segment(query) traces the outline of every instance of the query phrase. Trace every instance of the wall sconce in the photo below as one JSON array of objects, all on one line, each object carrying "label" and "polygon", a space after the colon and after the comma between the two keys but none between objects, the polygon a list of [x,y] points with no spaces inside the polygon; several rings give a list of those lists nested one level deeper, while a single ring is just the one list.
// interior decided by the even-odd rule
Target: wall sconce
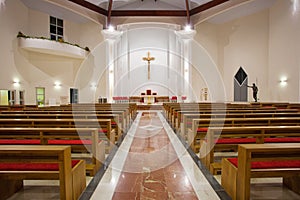
[{"label": "wall sconce", "polygon": [[61,88],[62,84],[59,82],[55,82],[54,85],[55,88],[57,89]]},{"label": "wall sconce", "polygon": [[95,83],[93,83],[91,85],[90,84],[91,90],[96,90],[97,88],[97,84]]},{"label": "wall sconce", "polygon": [[19,79],[14,79],[13,82],[13,86],[18,87],[20,86],[20,82]]},{"label": "wall sconce", "polygon": [[287,84],[287,78],[286,77],[282,77],[280,80],[280,85],[282,86],[286,86]]}]

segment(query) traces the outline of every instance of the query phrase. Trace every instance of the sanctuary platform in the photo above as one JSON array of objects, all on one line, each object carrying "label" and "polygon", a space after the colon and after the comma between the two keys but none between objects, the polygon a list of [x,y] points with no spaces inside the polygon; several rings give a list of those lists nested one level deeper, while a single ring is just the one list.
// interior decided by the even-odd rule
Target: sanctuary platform
[{"label": "sanctuary platform", "polygon": [[163,108],[162,103],[158,103],[154,104],[137,104],[137,110],[163,110]]}]

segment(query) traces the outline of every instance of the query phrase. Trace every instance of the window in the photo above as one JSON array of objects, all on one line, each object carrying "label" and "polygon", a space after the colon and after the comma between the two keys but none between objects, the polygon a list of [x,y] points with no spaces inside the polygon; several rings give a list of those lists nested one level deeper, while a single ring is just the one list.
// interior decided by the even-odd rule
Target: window
[{"label": "window", "polygon": [[38,106],[42,106],[45,105],[45,88],[41,87],[36,87],[36,102]]},{"label": "window", "polygon": [[56,40],[63,39],[63,20],[61,19],[50,16],[50,39],[52,40]]}]

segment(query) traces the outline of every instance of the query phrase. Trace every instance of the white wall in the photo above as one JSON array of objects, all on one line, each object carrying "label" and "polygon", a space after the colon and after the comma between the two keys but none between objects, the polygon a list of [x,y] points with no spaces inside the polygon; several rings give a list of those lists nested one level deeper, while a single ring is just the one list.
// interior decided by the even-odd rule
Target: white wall
[{"label": "white wall", "polygon": [[[14,89],[13,80],[18,78],[22,81],[22,77],[16,68],[14,58],[14,52],[16,48],[16,38],[18,31],[22,30],[23,32],[28,31],[29,27],[28,25],[29,23],[28,17],[29,13],[25,6],[17,0],[13,0],[9,1],[6,1],[4,6],[0,8],[0,27],[1,25],[0,33],[1,37],[0,38],[1,43],[0,48],[0,61],[1,59],[0,67],[1,71],[0,76],[0,89]],[[26,87],[26,85],[22,85],[21,88]]]},{"label": "white wall", "polygon": [[[238,19],[222,25],[219,28],[219,39],[220,57],[219,63],[223,63],[223,74],[226,90],[228,93],[228,100],[233,102],[233,78],[241,65],[248,75],[249,85],[252,83],[256,83],[259,88],[258,98],[262,101],[270,100],[268,98],[266,87],[268,89],[267,80],[268,53],[269,49],[268,50],[269,18],[269,11],[263,11],[256,14],[244,17]],[[253,102],[252,95],[252,91],[249,90],[248,100]]]},{"label": "white wall", "polygon": [[[115,88],[114,95],[118,96],[139,95],[147,89],[150,89],[160,95],[165,95],[169,96],[174,95],[178,95],[178,89],[180,89],[180,84],[181,80],[178,80],[178,73],[180,73],[180,62],[175,63],[175,60],[179,60],[176,55],[177,51],[181,49],[176,47],[176,41],[177,41],[175,33],[177,26],[170,24],[171,29],[167,29],[168,25],[157,23],[151,23],[147,24],[127,24],[119,28],[123,30],[123,34],[120,39],[118,47],[122,49],[119,53],[118,61],[115,70]],[[143,61],[143,57],[147,57],[147,52],[150,52],[150,56],[156,58],[150,64],[150,78],[148,81],[148,66],[147,61]]]},{"label": "white wall", "polygon": [[[300,36],[299,0],[279,0],[269,9],[222,24],[214,24],[207,22],[201,23],[195,27],[197,32],[195,39],[204,49],[215,63],[220,74],[226,91],[226,101],[233,101],[233,77],[241,65],[249,75],[249,84],[257,82],[259,89],[258,97],[262,101],[299,101],[300,92],[299,81]],[[97,96],[107,96],[107,75],[105,71],[107,58],[106,49],[101,32],[102,27],[93,22],[82,24],[65,20],[65,41],[78,44],[83,47],[88,46],[92,51],[88,59],[84,61],[69,58],[30,52],[20,49],[16,36],[19,30],[28,35],[49,37],[49,15],[41,12],[29,9],[18,0],[7,0],[0,11],[0,33],[1,37],[0,56],[0,89],[10,89],[25,90],[25,103],[30,104],[35,104],[35,87],[46,87],[46,99],[55,98],[59,101],[59,97],[68,95],[70,87],[76,86],[81,87],[89,87],[91,82],[95,82],[98,86],[94,92],[87,90],[82,94],[87,101],[95,101]],[[157,91],[159,95],[179,95],[182,91],[182,84],[178,83],[182,69],[182,61],[175,56],[165,53],[170,49],[180,52],[182,46],[172,34],[154,29],[133,32],[128,37],[127,43],[120,43],[118,47],[119,55],[129,50],[130,56],[123,60],[118,58],[115,84],[117,87],[115,95],[137,95],[145,89],[150,88]],[[205,78],[193,67],[191,73],[192,86],[195,95],[199,100],[201,88],[207,85]],[[151,65],[151,76],[153,80],[147,81],[147,64],[142,59],[149,49],[156,59]],[[146,20],[141,18],[122,19],[124,18],[114,19],[119,24]],[[182,24],[179,18],[165,19],[154,19],[148,18],[147,21],[163,21],[173,23]],[[279,81],[282,76],[286,76],[288,82],[285,87],[280,86]],[[54,81],[61,81],[63,87],[58,90],[53,87]],[[14,79],[19,79],[21,83],[18,88],[13,85]],[[81,72],[87,73],[87,77],[77,79]],[[252,101],[251,89],[247,98]],[[193,56],[197,57],[197,50],[193,51]],[[130,84],[125,92],[124,85]],[[165,66],[172,66],[174,70],[167,71],[171,69]],[[131,76],[127,76],[129,71]]]},{"label": "white wall", "polygon": [[[1,58],[0,89],[10,89],[25,90],[25,104],[35,104],[35,87],[45,87],[46,91],[46,102],[51,98],[55,98],[58,104],[60,100],[60,96],[69,96],[69,88],[74,86],[75,76],[83,60],[78,59],[26,51],[18,47],[17,33],[20,31],[29,36],[45,37],[49,38],[49,15],[41,12],[29,9],[18,0],[5,1],[5,6],[0,9],[0,21],[1,27],[0,31],[1,37],[0,56]],[[103,40],[101,33],[102,26],[92,22],[82,24],[66,20],[64,20],[64,40],[74,44],[78,44],[83,47],[87,46],[92,50]],[[15,87],[13,84],[14,79],[18,79],[21,83],[19,87]],[[61,82],[62,87],[58,89],[53,86],[56,81]]]},{"label": "white wall", "polygon": [[[213,59],[217,64],[225,84],[228,102],[233,100],[233,77],[241,65],[249,75],[249,84],[256,82],[259,88],[258,98],[262,101],[283,101],[298,102],[300,97],[299,86],[300,62],[299,64],[300,52],[300,42],[299,38],[300,28],[300,4],[299,0],[277,0],[277,2],[268,9],[248,16],[243,17],[221,24],[213,24],[204,22],[196,26],[197,34],[195,38],[209,53]],[[287,84],[284,86],[279,83],[282,78],[287,78]],[[253,101],[250,89],[247,97],[249,101]]]},{"label": "white wall", "polygon": [[[197,33],[194,38],[195,42],[199,44],[206,52],[216,66],[218,70],[221,75],[223,74],[223,65],[219,64],[219,56],[218,35],[218,26],[214,24],[206,22],[196,25],[195,29]],[[193,68],[192,77],[193,89],[198,100],[204,100],[202,90],[203,92],[203,88],[208,88],[207,81],[206,83],[204,75],[201,75],[201,71],[197,73],[197,69]],[[192,51],[197,51],[197,49],[196,49]],[[209,97],[208,100],[210,100]],[[215,77],[210,77],[213,78]]]},{"label": "white wall", "polygon": [[[207,22],[199,24],[197,27],[197,34],[195,38],[209,53],[212,58],[217,65],[224,82],[227,97],[227,101],[233,101],[234,91],[233,78],[241,65],[248,75],[249,79],[249,84],[253,82],[257,83],[259,90],[258,98],[262,101],[268,100],[268,84],[267,79],[268,73],[267,69],[268,63],[269,41],[268,43],[269,29],[269,14],[268,10],[267,10],[248,16],[239,18],[235,20],[222,24],[211,24]],[[251,90],[249,90],[248,100],[252,102],[252,97]]]},{"label": "white wall", "polygon": [[[269,74],[268,78],[269,82],[269,93],[270,99],[277,101],[299,101],[299,70],[300,66],[299,62],[300,54],[300,34],[299,36],[300,30],[299,6],[300,2],[297,0],[293,1],[289,1],[279,0],[270,10],[270,32],[269,36],[270,44],[269,67]],[[282,77],[287,77],[287,86],[282,86],[279,82]]]}]

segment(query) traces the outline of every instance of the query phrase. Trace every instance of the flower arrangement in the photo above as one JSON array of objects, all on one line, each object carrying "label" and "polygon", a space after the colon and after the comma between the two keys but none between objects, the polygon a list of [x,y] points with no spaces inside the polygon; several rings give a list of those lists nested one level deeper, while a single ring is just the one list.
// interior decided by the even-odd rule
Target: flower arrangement
[{"label": "flower arrangement", "polygon": [[[42,37],[38,37],[28,36],[19,31],[17,35],[17,38],[22,38],[20,37],[25,38],[41,39],[54,41],[56,40],[51,40],[50,38]],[[75,46],[83,49],[89,52],[91,50],[87,47],[84,48],[82,47],[77,44],[73,44],[65,41],[61,38],[60,38],[56,41],[58,42],[67,44]]]}]

